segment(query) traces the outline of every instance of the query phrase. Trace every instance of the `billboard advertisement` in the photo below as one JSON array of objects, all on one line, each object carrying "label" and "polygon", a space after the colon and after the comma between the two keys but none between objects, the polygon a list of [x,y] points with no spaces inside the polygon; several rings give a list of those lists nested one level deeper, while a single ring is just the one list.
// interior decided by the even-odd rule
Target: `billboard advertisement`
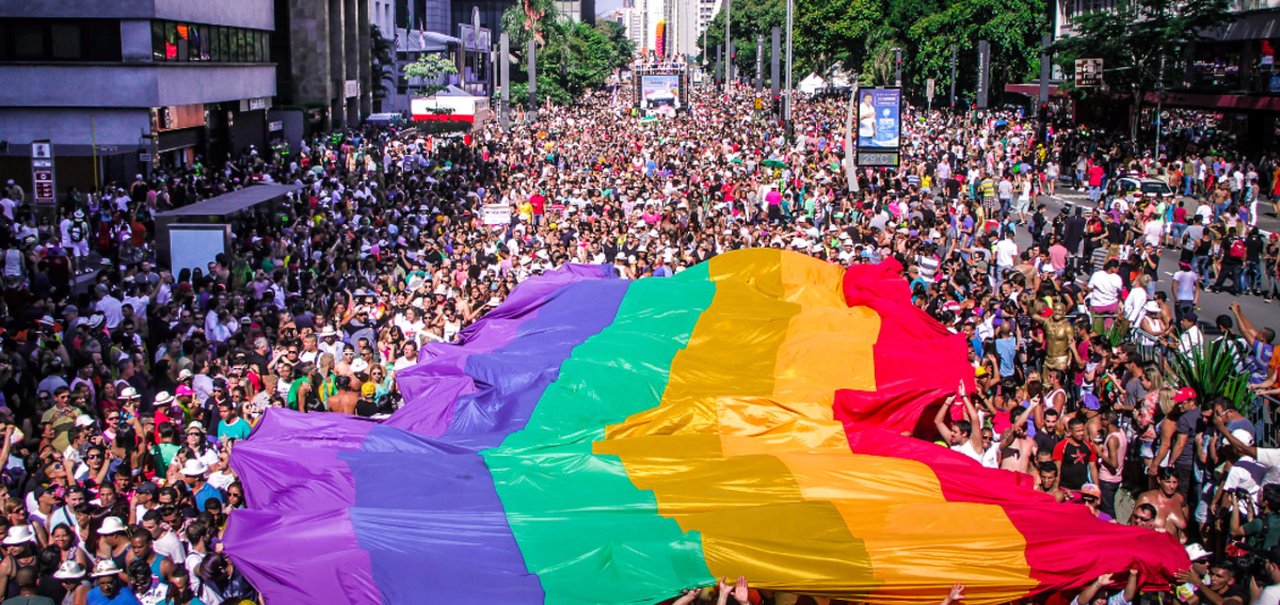
[{"label": "billboard advertisement", "polygon": [[877,88],[859,90],[858,129],[858,147],[866,149],[897,149],[899,145],[901,94],[900,89]]},{"label": "billboard advertisement", "polygon": [[676,109],[682,109],[681,75],[677,74],[644,74],[639,76],[640,95],[639,102],[641,110],[652,110],[664,107],[670,107]]}]

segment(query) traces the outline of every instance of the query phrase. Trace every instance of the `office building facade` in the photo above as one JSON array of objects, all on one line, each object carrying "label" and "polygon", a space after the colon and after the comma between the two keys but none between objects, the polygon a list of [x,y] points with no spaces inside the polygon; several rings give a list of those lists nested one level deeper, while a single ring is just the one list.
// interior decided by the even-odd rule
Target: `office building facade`
[{"label": "office building facade", "polygon": [[192,164],[199,157],[216,162],[267,142],[267,112],[277,91],[271,48],[276,26],[272,0],[221,0],[215,3],[195,3],[182,0],[70,0],[61,2],[5,2],[4,19],[0,19],[0,109],[0,171],[29,185],[32,142],[49,141],[55,159],[58,195],[73,185],[84,191],[104,183],[131,181],[136,173],[148,173],[156,166],[174,167]]}]

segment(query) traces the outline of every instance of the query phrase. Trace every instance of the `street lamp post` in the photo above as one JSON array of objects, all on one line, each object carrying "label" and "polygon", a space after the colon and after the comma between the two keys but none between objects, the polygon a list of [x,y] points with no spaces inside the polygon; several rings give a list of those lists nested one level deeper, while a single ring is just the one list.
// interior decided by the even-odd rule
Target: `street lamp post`
[{"label": "street lamp post", "polygon": [[726,55],[726,59],[724,71],[725,80],[724,83],[724,90],[727,95],[730,90],[733,68],[733,56],[730,27],[731,21],[731,0],[724,0],[725,8],[725,41],[724,48]]},{"label": "street lamp post", "polygon": [[1162,52],[1160,62],[1157,97],[1157,105],[1155,119],[1155,147],[1153,151],[1152,157],[1158,161],[1160,157],[1160,150],[1162,123],[1162,115],[1163,99],[1165,87],[1164,81],[1165,63],[1165,56]]},{"label": "street lamp post", "polygon": [[784,103],[783,107],[784,113],[783,118],[789,130],[791,126],[792,112],[792,97],[793,91],[792,87],[793,55],[793,22],[794,0],[787,0],[786,7],[786,30],[785,59],[786,67],[785,80]]}]

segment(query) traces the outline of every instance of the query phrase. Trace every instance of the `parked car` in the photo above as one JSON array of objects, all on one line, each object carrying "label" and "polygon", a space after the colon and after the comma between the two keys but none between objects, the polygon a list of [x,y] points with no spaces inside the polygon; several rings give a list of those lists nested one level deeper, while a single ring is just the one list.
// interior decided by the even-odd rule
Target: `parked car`
[{"label": "parked car", "polygon": [[1107,188],[1108,197],[1125,196],[1130,196],[1135,193],[1139,193],[1144,197],[1171,200],[1176,197],[1175,191],[1165,182],[1157,179],[1128,177],[1121,177],[1110,182]]}]

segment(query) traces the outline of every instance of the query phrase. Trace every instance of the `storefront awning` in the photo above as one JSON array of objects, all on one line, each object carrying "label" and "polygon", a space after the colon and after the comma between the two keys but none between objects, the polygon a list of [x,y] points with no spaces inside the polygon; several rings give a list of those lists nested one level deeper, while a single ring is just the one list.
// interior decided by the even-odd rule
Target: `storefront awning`
[{"label": "storefront awning", "polygon": [[461,39],[441,33],[421,30],[416,30],[409,32],[403,29],[397,29],[396,52],[440,52],[461,45]]},{"label": "storefront awning", "polygon": [[1270,10],[1243,14],[1231,22],[1205,31],[1205,35],[1212,40],[1221,41],[1237,41],[1258,40],[1280,38],[1280,11]]}]

